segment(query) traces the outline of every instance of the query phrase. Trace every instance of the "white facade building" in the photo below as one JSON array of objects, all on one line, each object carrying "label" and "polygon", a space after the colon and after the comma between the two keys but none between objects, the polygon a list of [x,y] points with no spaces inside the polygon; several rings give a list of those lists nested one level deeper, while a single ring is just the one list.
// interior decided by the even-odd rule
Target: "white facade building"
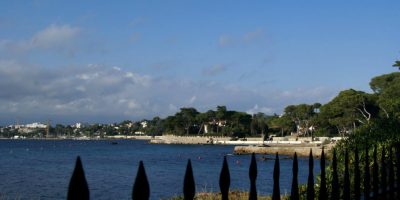
[{"label": "white facade building", "polygon": [[43,128],[47,128],[47,125],[45,124],[40,123],[36,122],[30,124],[26,124],[25,127],[29,129]]}]

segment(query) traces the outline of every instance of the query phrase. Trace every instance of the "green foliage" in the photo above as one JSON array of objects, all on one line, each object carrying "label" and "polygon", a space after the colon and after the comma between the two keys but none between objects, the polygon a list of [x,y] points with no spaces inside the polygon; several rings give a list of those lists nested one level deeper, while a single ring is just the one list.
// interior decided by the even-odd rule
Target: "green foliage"
[{"label": "green foliage", "polygon": [[328,124],[325,125],[331,126],[336,128],[338,133],[342,135],[352,133],[355,129],[361,125],[370,123],[371,118],[376,116],[379,110],[376,104],[376,99],[373,94],[368,94],[364,92],[351,89],[340,92],[338,96],[328,103],[321,107],[320,118],[321,116],[320,122]]},{"label": "green foliage", "polygon": [[[165,119],[163,125],[163,133],[179,135],[197,135],[201,134],[205,135],[239,137],[245,137],[249,135],[251,131],[250,131],[252,119],[252,116],[248,114],[243,112],[231,111],[227,110],[225,106],[217,106],[217,111],[210,110],[204,113],[199,113],[196,109],[192,108],[181,108],[180,112],[176,113],[174,116],[170,116]],[[207,125],[207,134],[205,129]]]},{"label": "green foliage", "polygon": [[[319,108],[320,110],[321,104],[319,103],[315,103],[312,105],[304,104],[294,105],[290,105],[285,108],[284,113],[284,117],[286,117],[286,120],[289,119],[295,124],[295,129],[297,134],[300,135],[307,135],[312,136],[318,116]],[[294,125],[286,124],[286,129],[290,129]]]},{"label": "green foliage", "polygon": [[[379,94],[386,89],[395,83],[399,82],[400,80],[400,72],[396,72],[392,73],[386,74],[372,78],[369,84],[371,88],[374,92],[375,93]],[[397,62],[399,62],[398,60]]]},{"label": "green foliage", "polygon": [[[340,182],[338,184],[343,185],[345,166],[344,168],[345,158],[345,154],[346,150],[349,152],[354,152],[357,147],[359,153],[360,165],[360,170],[363,170],[365,166],[365,162],[364,161],[368,153],[369,161],[367,164],[371,170],[372,169],[373,163],[372,155],[375,147],[377,148],[377,152],[381,152],[383,148],[387,150],[383,152],[389,153],[387,149],[400,142],[400,124],[397,120],[392,118],[393,119],[376,119],[372,121],[368,124],[362,126],[357,129],[353,134],[349,135],[347,139],[339,141],[334,148],[337,154],[337,168]],[[355,157],[354,153],[350,153],[349,156],[349,173],[352,177],[349,179],[354,180],[354,176],[355,172],[353,166],[355,166]],[[330,183],[333,177],[328,175],[332,172],[332,165],[327,170],[327,175],[328,183]],[[363,182],[365,177],[361,177],[361,182]],[[382,157],[381,153],[378,157]],[[353,188],[354,186],[350,187]]]},{"label": "green foliage", "polygon": [[391,66],[396,67],[400,67],[400,61],[395,61],[395,63]]},{"label": "green foliage", "polygon": [[146,131],[147,135],[155,136],[158,135],[162,135],[165,129],[163,124],[164,122],[161,118],[157,117],[155,117],[150,121],[148,123],[148,127]]},{"label": "green foliage", "polygon": [[252,136],[253,135],[264,135],[264,137],[266,137],[268,136],[264,134],[267,134],[269,128],[268,126],[269,116],[268,116],[263,113],[259,113],[253,115],[251,120],[250,127]]},{"label": "green foliage", "polygon": [[267,123],[270,129],[270,134],[273,134],[282,136],[286,135],[290,135],[290,133],[296,130],[296,125],[288,115],[278,116],[276,115],[270,118],[269,117],[268,123]]}]

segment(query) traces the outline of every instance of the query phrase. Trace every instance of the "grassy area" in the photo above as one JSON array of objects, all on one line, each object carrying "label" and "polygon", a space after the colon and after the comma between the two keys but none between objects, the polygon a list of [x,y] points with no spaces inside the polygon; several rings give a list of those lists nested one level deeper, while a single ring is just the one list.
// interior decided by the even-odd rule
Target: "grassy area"
[{"label": "grassy area", "polygon": [[[195,197],[196,200],[221,200],[221,194],[219,193],[197,193]],[[230,191],[229,195],[229,199],[240,200],[247,200],[249,199],[248,192],[238,191]],[[272,199],[271,196],[258,196],[258,200],[270,200]],[[179,196],[168,199],[170,200],[183,200],[183,196]],[[288,196],[281,196],[281,199],[284,200],[289,199]]]}]

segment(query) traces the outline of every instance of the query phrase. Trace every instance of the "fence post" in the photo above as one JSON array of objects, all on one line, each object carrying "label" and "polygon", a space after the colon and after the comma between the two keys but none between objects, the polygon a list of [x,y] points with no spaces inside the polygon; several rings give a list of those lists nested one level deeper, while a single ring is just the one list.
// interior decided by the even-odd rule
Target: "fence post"
[{"label": "fence post", "polygon": [[381,161],[381,182],[380,180],[381,186],[381,194],[382,199],[386,199],[387,193],[387,177],[386,164],[385,160],[386,160],[385,154],[385,150],[383,146],[382,150]]},{"label": "fence post", "polygon": [[279,178],[280,172],[279,157],[277,152],[276,155],[274,167],[273,178],[274,181],[273,188],[272,200],[280,200],[280,193]]},{"label": "fence post", "polygon": [[335,148],[333,152],[332,167],[332,185],[331,198],[332,200],[336,200],[339,199],[339,184],[337,170],[337,163],[336,152]]},{"label": "fence post", "polygon": [[365,200],[369,200],[370,198],[370,177],[369,160],[369,153],[368,146],[366,146],[365,153],[364,173],[364,196]]},{"label": "fence post", "polygon": [[377,146],[374,147],[373,158],[373,178],[372,182],[373,188],[373,194],[374,198],[377,198],[379,194],[379,168],[377,158]]},{"label": "fence post", "polygon": [[184,187],[183,185],[184,200],[193,200],[195,195],[195,183],[193,175],[193,172],[192,168],[191,161],[189,158],[188,161],[184,178]]},{"label": "fence post", "polygon": [[132,193],[132,200],[148,200],[150,196],[150,189],[144,166],[143,161],[140,161],[139,164],[138,170],[133,188]]},{"label": "fence post", "polygon": [[254,152],[253,154],[252,152],[250,167],[249,166],[249,171],[250,185],[249,200],[256,200],[257,198],[256,184],[257,172],[257,165]]},{"label": "fence post", "polygon": [[395,176],[394,172],[393,157],[392,146],[389,146],[389,157],[388,161],[389,177],[389,199],[394,199],[394,176]]},{"label": "fence post", "polygon": [[292,180],[291,195],[290,199],[293,200],[299,200],[298,185],[298,164],[297,155],[295,151],[293,162],[293,168],[292,166],[293,175]]},{"label": "fence post", "polygon": [[68,200],[89,200],[90,197],[88,185],[85,176],[80,157],[78,155],[76,162],[74,170],[72,176],[70,180],[67,197]]},{"label": "fence post", "polygon": [[314,200],[314,194],[315,196],[314,187],[314,179],[313,172],[314,164],[312,152],[312,149],[310,149],[309,158],[309,171],[307,187],[307,200]]},{"label": "fence post", "polygon": [[325,162],[324,148],[322,148],[321,158],[320,163],[321,172],[320,177],[320,186],[318,199],[321,200],[326,200],[327,198],[326,180]]},{"label": "fence post", "polygon": [[399,199],[400,195],[400,187],[399,189],[400,185],[400,143],[397,143],[396,146],[396,180],[397,178],[396,183],[397,181],[396,188],[396,193],[398,194],[396,194]]},{"label": "fence post", "polygon": [[354,154],[355,159],[354,164],[354,198],[355,200],[359,200],[361,198],[360,189],[360,174],[359,161],[358,148],[356,147]]},{"label": "fence post", "polygon": [[226,156],[224,156],[223,164],[220,175],[219,183],[221,194],[222,200],[227,200],[229,199],[228,194],[229,196],[230,178],[230,174],[228,165]]},{"label": "fence post", "polygon": [[349,168],[348,166],[349,162],[349,157],[347,148],[345,151],[345,168],[344,175],[343,192],[343,200],[350,200],[350,185]]}]

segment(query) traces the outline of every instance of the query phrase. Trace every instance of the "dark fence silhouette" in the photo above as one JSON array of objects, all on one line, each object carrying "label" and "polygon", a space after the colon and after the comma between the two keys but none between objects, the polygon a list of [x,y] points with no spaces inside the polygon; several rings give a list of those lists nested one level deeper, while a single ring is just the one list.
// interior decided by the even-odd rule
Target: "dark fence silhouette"
[{"label": "dark fence silhouette", "polygon": [[[309,162],[309,173],[306,191],[300,191],[298,183],[298,165],[297,154],[295,153],[293,159],[293,175],[290,199],[294,200],[303,199],[330,199],[334,200],[341,199],[400,199],[400,192],[398,188],[400,184],[400,145],[395,146],[395,159],[393,159],[393,147],[389,147],[388,149],[382,148],[381,158],[378,162],[377,147],[374,147],[373,156],[373,163],[371,168],[369,160],[368,149],[365,150],[364,160],[360,160],[358,149],[354,149],[354,160],[349,165],[349,153],[346,149],[344,156],[344,169],[339,177],[336,152],[334,150],[330,170],[331,175],[326,174],[324,149],[322,152],[320,163],[321,169],[320,178],[316,185],[314,182],[313,165],[313,160],[312,151],[310,151]],[[78,156],[73,174],[70,181],[68,192],[67,199],[72,200],[85,200],[90,199],[90,194],[88,185],[85,176],[80,157]],[[149,200],[151,192],[144,167],[144,163],[140,161],[135,181],[133,186],[132,195],[132,200]],[[190,158],[187,163],[186,171],[183,181],[183,199],[190,200],[194,199],[196,190]],[[229,200],[230,174],[226,157],[224,157],[219,181],[221,200]],[[249,200],[253,200],[257,199],[256,179],[257,177],[257,165],[254,152],[251,157],[249,171],[250,186],[249,195]],[[279,183],[280,168],[279,161],[279,155],[276,154],[273,176],[273,188],[272,199],[277,200],[281,199]],[[360,163],[363,167],[363,178],[361,175]],[[369,177],[372,169],[372,179]],[[361,181],[363,181],[363,185],[361,187]],[[301,197],[301,193],[306,195]]]}]

